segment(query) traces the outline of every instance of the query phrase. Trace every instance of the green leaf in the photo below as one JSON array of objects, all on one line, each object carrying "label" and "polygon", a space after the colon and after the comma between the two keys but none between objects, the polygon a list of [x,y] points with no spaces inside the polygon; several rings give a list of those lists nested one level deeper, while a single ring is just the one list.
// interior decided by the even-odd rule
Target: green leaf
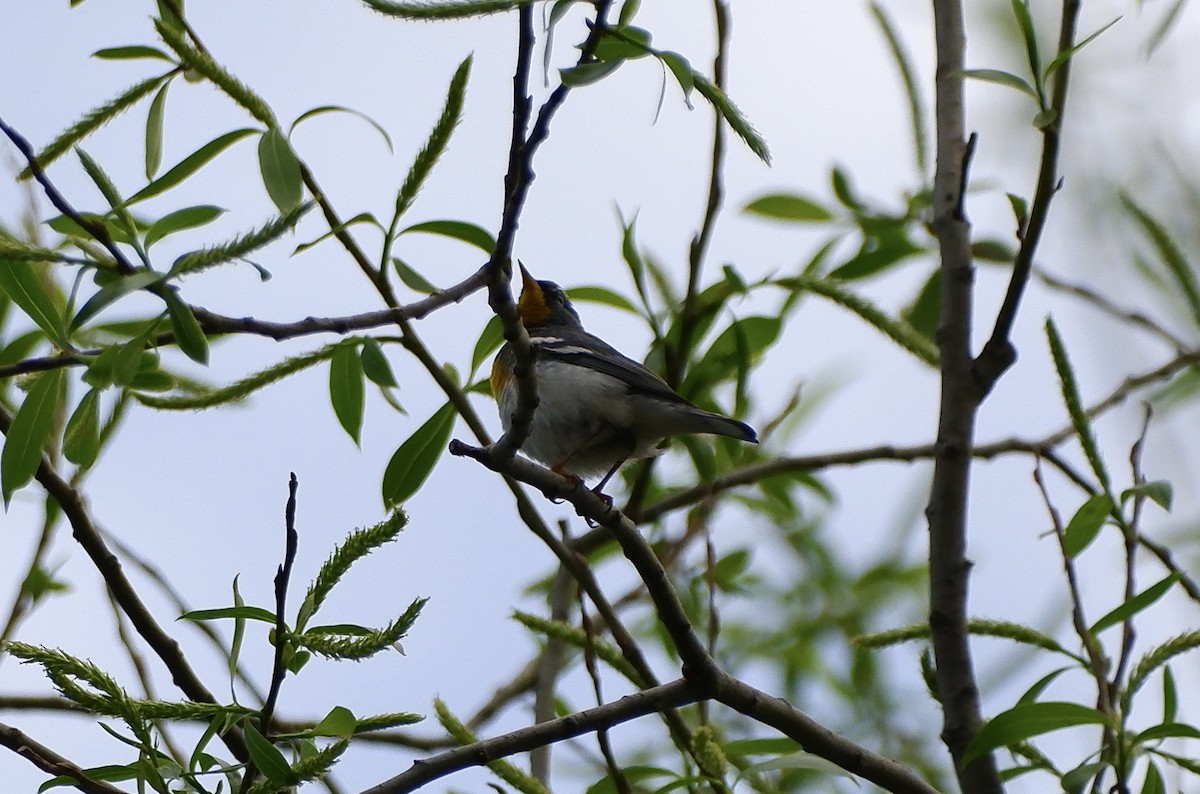
[{"label": "green leaf", "polygon": [[579,286],[567,290],[568,295],[574,302],[589,302],[614,307],[636,315],[639,313],[637,307],[626,298],[615,291],[605,287],[597,286]]},{"label": "green leaf", "polygon": [[294,131],[303,121],[316,116],[331,113],[346,113],[357,117],[368,123],[383,139],[390,153],[394,152],[392,140],[386,130],[376,121],[364,113],[347,107],[331,105],[327,105],[310,109],[298,117],[291,125],[289,133]]},{"label": "green leaf", "polygon": [[1195,324],[1200,326],[1200,283],[1192,266],[1180,246],[1163,224],[1126,194],[1120,193],[1120,200],[1125,208],[1138,224],[1155,249],[1163,265],[1175,281],[1187,304]]},{"label": "green leaf", "polygon": [[1094,540],[1107,517],[1112,511],[1114,506],[1111,499],[1105,494],[1097,494],[1086,501],[1076,512],[1068,523],[1064,531],[1064,549],[1069,558],[1075,558]]},{"label": "green leaf", "polygon": [[250,723],[245,723],[243,727],[245,735],[247,749],[251,760],[262,774],[271,782],[283,786],[292,785],[299,782],[298,777],[291,768],[283,754]]},{"label": "green leaf", "polygon": [[1185,738],[1200,739],[1200,729],[1185,723],[1162,723],[1138,733],[1133,742],[1138,745],[1169,738]]},{"label": "green leaf", "polygon": [[608,61],[640,58],[650,55],[651,34],[642,28],[634,27],[624,27],[613,29],[605,29],[593,52],[593,56],[600,61]]},{"label": "green leaf", "polygon": [[1122,19],[1118,16],[1069,49],[1059,52],[1045,68],[1043,76],[1043,80],[1049,80],[1056,70],[1069,60],[1072,56]]},{"label": "green leaf", "polygon": [[934,269],[911,304],[901,312],[901,317],[915,330],[932,341],[940,316],[941,282],[941,269]]},{"label": "green leaf", "polygon": [[153,180],[156,173],[161,165],[163,140],[165,105],[166,97],[170,82],[166,82],[156,94],[150,106],[147,117],[145,136],[145,175],[148,180]]},{"label": "green leaf", "polygon": [[416,224],[403,229],[400,234],[419,232],[434,234],[452,238],[473,245],[486,253],[490,255],[495,246],[495,240],[491,233],[479,226],[468,222],[449,220],[435,220]]},{"label": "green leaf", "polygon": [[910,239],[904,226],[898,224],[881,228],[876,232],[866,234],[858,252],[847,261],[830,272],[829,279],[852,280],[867,277],[878,273],[907,258],[924,250]]},{"label": "green leaf", "polygon": [[476,371],[481,363],[494,351],[499,348],[503,341],[503,331],[501,323],[498,317],[493,315],[487,322],[473,350],[470,370],[472,374]]},{"label": "green leaf", "polygon": [[110,304],[130,293],[163,281],[164,275],[160,273],[142,270],[127,276],[121,276],[116,280],[108,283],[88,299],[72,319],[70,327],[72,331],[81,327],[89,320]]},{"label": "green leaf", "polygon": [[1174,677],[1169,666],[1164,666],[1163,671],[1162,701],[1163,705],[1163,722],[1174,722],[1177,716],[1178,702],[1178,695]]},{"label": "green leaf", "polygon": [[179,620],[204,621],[221,619],[252,620],[263,622],[273,626],[278,622],[275,613],[263,608],[243,605],[239,606],[188,611],[180,615]]},{"label": "green leaf", "polygon": [[672,51],[660,51],[655,53],[659,60],[666,65],[679,84],[683,92],[686,105],[689,109],[694,108],[690,99],[695,87],[695,73],[688,60],[680,54]]},{"label": "green leaf", "polygon": [[341,706],[335,706],[310,732],[313,736],[349,737],[353,735],[357,727],[357,720],[350,710]]},{"label": "green leaf", "polygon": [[968,746],[964,754],[963,763],[968,764],[994,749],[1004,746],[1010,746],[1034,737],[1064,728],[1082,725],[1105,725],[1108,719],[1099,710],[1068,702],[1040,702],[1019,705],[999,714],[984,725]]},{"label": "green leaf", "polygon": [[63,319],[59,309],[42,279],[43,266],[35,263],[0,260],[0,290],[5,294],[19,307],[45,332],[48,338],[61,345],[65,344],[65,335],[62,325]]},{"label": "green leaf", "polygon": [[[234,628],[230,646],[227,669],[231,677],[236,676],[238,669],[240,655],[244,640],[246,621],[245,617],[234,616]],[[239,573],[232,582],[232,591],[235,609],[242,609],[246,606],[239,588]],[[278,625],[277,616],[272,615],[276,619],[274,625]]]},{"label": "green leaf", "polygon": [[564,85],[574,88],[585,86],[599,81],[619,68],[624,60],[619,59],[607,61],[599,61],[580,64],[576,66],[559,70],[561,80]]},{"label": "green leaf", "polygon": [[190,308],[178,296],[175,291],[167,289],[162,293],[166,302],[170,321],[175,338],[176,345],[192,360],[205,366],[208,361],[208,340]]},{"label": "green leaf", "polygon": [[270,197],[282,213],[299,205],[303,197],[303,185],[299,161],[284,134],[276,128],[271,128],[259,138],[258,153],[260,169],[265,187]]},{"label": "green leaf", "polygon": [[962,72],[963,76],[974,79],[1014,88],[1038,100],[1037,90],[1026,80],[1012,73],[993,69],[967,69]]},{"label": "green leaf", "polygon": [[95,463],[100,447],[98,401],[100,390],[93,388],[86,393],[77,406],[67,423],[64,431],[63,452],[66,458],[83,469],[88,469]]},{"label": "green leaf", "polygon": [[418,293],[429,295],[436,294],[440,290],[415,270],[398,258],[392,257],[393,265],[401,282]]},{"label": "green leaf", "polygon": [[400,445],[389,462],[383,476],[382,493],[384,504],[389,507],[401,504],[413,495],[420,488],[431,472],[447,446],[456,418],[454,406],[448,403],[437,412]]},{"label": "green leaf", "polygon": [[1176,571],[1140,593],[1133,596],[1116,608],[1095,622],[1089,631],[1094,635],[1110,627],[1121,623],[1150,606],[1162,597],[1182,576]]},{"label": "green leaf", "polygon": [[1030,72],[1036,82],[1036,96],[1040,108],[1045,109],[1047,105],[1042,77],[1041,60],[1039,52],[1034,23],[1027,0],[1011,0],[1012,9],[1026,47],[1028,63],[1030,68]]},{"label": "green leaf", "polygon": [[378,342],[373,338],[368,337],[364,342],[361,352],[361,364],[363,374],[373,382],[380,386],[388,388],[396,388],[398,384],[389,363]]},{"label": "green leaf", "polygon": [[1165,510],[1170,512],[1173,499],[1173,487],[1169,481],[1161,480],[1144,482],[1121,492],[1120,499],[1122,504],[1132,497],[1138,495],[1148,497]]},{"label": "green leaf", "polygon": [[0,488],[5,506],[9,504],[12,494],[32,479],[42,460],[42,454],[51,437],[55,415],[59,399],[62,369],[53,369],[36,376],[12,422],[0,453]]},{"label": "green leaf", "polygon": [[158,195],[181,183],[237,141],[259,131],[252,128],[243,128],[226,133],[204,145],[125,201],[125,206],[131,206],[136,203]]},{"label": "green leaf", "polygon": [[93,53],[93,57],[105,60],[128,60],[152,58],[174,63],[173,59],[166,53],[154,47],[141,45],[129,45],[100,49]]},{"label": "green leaf", "polygon": [[292,252],[293,256],[317,245],[327,239],[333,237],[344,230],[354,225],[362,223],[367,223],[377,228],[381,231],[385,231],[382,226],[372,214],[365,212],[357,215],[343,222],[334,228],[311,241],[298,245]]},{"label": "green leaf", "polygon": [[1017,225],[1018,234],[1022,236],[1028,222],[1028,203],[1026,199],[1016,194],[1009,192],[1006,195],[1012,209]]},{"label": "green leaf", "polygon": [[181,209],[168,214],[153,223],[145,236],[145,245],[148,249],[153,243],[173,233],[187,229],[196,228],[210,223],[226,211],[222,208],[210,205],[199,205]]},{"label": "green leaf", "polygon": [[364,409],[364,373],[362,363],[355,346],[350,343],[338,347],[330,361],[329,389],[332,406],[340,424],[355,443],[359,445]]},{"label": "green leaf", "polygon": [[743,211],[770,218],[794,222],[824,222],[834,219],[832,213],[821,204],[810,198],[795,193],[775,193],[761,196],[745,206]]}]

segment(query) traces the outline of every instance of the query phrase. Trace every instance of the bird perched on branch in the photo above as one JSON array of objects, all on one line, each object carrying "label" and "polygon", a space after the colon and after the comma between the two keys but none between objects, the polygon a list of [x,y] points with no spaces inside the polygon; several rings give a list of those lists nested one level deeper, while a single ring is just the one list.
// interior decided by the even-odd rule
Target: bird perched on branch
[{"label": "bird perched on branch", "polygon": [[[553,282],[535,280],[521,265],[522,285],[517,309],[533,346],[540,402],[534,414],[531,432],[521,451],[560,474],[582,480],[583,476],[606,472],[594,490],[598,495],[626,459],[656,456],[663,438],[683,434],[714,434],[757,444],[757,432],[746,423],[701,409],[673,390],[661,377],[582,328],[580,317],[561,288]],[[490,381],[504,429],[509,431],[519,397],[514,375],[515,355],[507,342],[494,360]]]}]

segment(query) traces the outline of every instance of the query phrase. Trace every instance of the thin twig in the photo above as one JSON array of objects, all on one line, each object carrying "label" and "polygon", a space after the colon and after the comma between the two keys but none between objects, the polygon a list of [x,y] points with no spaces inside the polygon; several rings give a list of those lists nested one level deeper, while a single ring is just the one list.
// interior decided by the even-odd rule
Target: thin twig
[{"label": "thin twig", "polygon": [[639,717],[678,707],[695,701],[699,694],[688,680],[681,679],[630,695],[611,703],[450,751],[435,757],[416,761],[409,770],[366,790],[362,794],[400,794],[417,790],[424,785],[454,772],[532,749],[543,744],[561,741],[588,733],[603,727],[607,728]]},{"label": "thin twig", "polygon": [[52,775],[69,777],[75,781],[73,787],[87,794],[124,794],[126,793],[106,783],[94,780],[86,776],[78,766],[49,748],[32,739],[16,728],[0,723],[0,746],[7,747],[43,771]]}]

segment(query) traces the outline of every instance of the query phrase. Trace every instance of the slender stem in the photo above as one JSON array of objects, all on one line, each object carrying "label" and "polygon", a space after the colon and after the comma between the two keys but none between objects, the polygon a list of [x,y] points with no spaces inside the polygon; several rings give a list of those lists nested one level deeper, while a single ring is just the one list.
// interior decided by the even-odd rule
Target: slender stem
[{"label": "slender stem", "polygon": [[981,727],[981,706],[967,629],[967,598],[970,564],[966,557],[967,503],[976,413],[982,394],[974,377],[970,348],[974,272],[971,253],[970,232],[963,205],[969,151],[965,135],[964,78],[966,39],[961,0],[933,0],[937,60],[935,84],[936,108],[936,167],[933,191],[933,229],[939,243],[942,291],[939,324],[936,336],[940,352],[941,395],[933,478],[926,515],[929,523],[930,597],[929,618],[938,692],[943,709],[942,739],[951,753],[961,789],[976,794],[1004,791],[992,754],[985,754],[967,766],[962,762],[967,745]]}]

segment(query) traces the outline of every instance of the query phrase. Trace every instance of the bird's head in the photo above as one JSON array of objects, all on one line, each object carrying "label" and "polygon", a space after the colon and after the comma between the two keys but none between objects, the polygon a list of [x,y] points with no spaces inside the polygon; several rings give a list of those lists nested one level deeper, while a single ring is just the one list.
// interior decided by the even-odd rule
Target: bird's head
[{"label": "bird's head", "polygon": [[542,326],[562,326],[582,328],[582,324],[576,311],[562,289],[553,282],[535,280],[521,264],[522,288],[518,302],[518,308],[522,321],[526,328],[534,328]]}]

